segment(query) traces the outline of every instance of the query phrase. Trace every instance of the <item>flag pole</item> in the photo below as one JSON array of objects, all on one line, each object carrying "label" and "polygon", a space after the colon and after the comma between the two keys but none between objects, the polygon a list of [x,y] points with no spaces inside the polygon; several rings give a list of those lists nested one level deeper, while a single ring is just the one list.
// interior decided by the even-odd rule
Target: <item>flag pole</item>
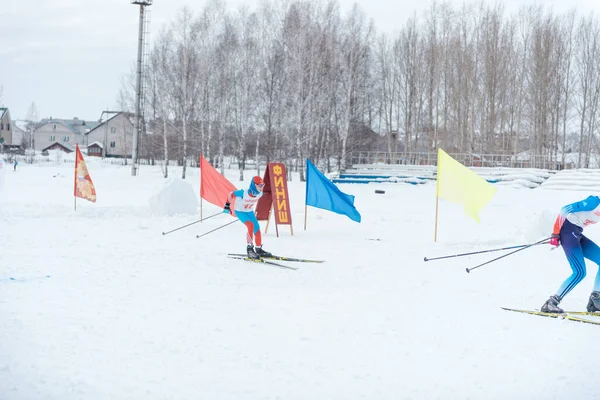
[{"label": "flag pole", "polygon": [[307,207],[308,187],[308,183],[309,178],[308,173],[308,162],[306,162],[306,176],[305,195],[305,210],[304,227],[304,231],[306,231],[307,223]]},{"label": "flag pole", "polygon": [[304,231],[306,231],[307,223],[307,205],[309,176],[308,173],[308,157],[305,163],[306,175],[305,194],[305,210],[304,227]]},{"label": "flag pole", "polygon": [[76,211],[76,207],[77,189],[77,185],[76,187],[77,179],[77,174],[78,160],[77,151],[79,148],[78,149],[78,145],[76,142],[76,154],[75,159],[74,178],[74,211]]},{"label": "flag pole", "polygon": [[305,212],[304,225],[304,229],[306,232],[307,220],[307,205],[305,200]]},{"label": "flag pole", "polygon": [[437,242],[438,217],[439,201],[440,178],[440,149],[438,148],[437,166],[436,185],[436,200],[435,217],[434,238],[434,242]]},{"label": "flag pole", "polygon": [[[276,232],[276,236],[279,237],[278,232],[278,227],[276,219],[275,218],[275,223],[274,221]],[[273,203],[272,205],[272,209],[274,209],[275,205]]]},{"label": "flag pole", "polygon": [[267,233],[270,221],[270,217],[273,206],[273,204],[271,204],[271,206],[269,210],[266,224],[265,229],[265,234]]},{"label": "flag pole", "polygon": [[203,218],[202,209],[202,164],[202,159],[203,157],[201,152],[200,151],[199,158],[199,168],[200,188],[200,221],[201,223]]},{"label": "flag pole", "polygon": [[439,198],[436,194],[436,198],[435,217],[435,221],[434,238],[434,242],[438,241],[437,240],[437,236],[438,220],[438,210]]}]

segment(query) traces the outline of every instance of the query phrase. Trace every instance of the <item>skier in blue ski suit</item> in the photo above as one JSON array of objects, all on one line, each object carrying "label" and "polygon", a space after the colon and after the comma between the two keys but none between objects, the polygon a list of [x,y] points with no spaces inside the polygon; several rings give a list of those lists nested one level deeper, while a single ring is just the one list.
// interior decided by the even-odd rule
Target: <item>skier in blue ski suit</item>
[{"label": "skier in blue ski suit", "polygon": [[[567,205],[562,208],[555,222],[550,244],[554,246],[562,246],[573,273],[562,283],[556,293],[549,298],[540,309],[544,312],[559,313],[565,312],[558,305],[570,291],[574,289],[586,276],[586,269],[584,257],[600,266],[600,247],[582,233],[585,226],[600,222],[600,198],[596,196],[590,196],[584,200]],[[587,307],[587,312],[595,312],[600,311],[600,269],[598,270]]]},{"label": "skier in blue ski suit", "polygon": [[[264,182],[260,176],[255,176],[251,181],[248,190],[236,190],[229,193],[228,198],[223,210],[224,213],[232,214],[231,203],[234,202],[234,211],[239,220],[246,226],[247,230],[246,240],[247,242],[247,254],[249,258],[257,259],[261,257],[270,257],[272,254],[262,249],[262,236],[259,224],[255,214],[254,208],[263,194]],[[255,238],[256,242],[256,248],[253,244]]]}]

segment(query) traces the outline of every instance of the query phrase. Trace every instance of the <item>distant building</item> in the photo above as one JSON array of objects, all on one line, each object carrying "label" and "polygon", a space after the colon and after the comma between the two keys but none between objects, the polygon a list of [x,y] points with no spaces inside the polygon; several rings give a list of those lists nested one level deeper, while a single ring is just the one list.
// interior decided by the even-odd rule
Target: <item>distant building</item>
[{"label": "distant building", "polygon": [[96,141],[92,143],[87,146],[87,152],[88,156],[102,157],[103,149],[103,147],[102,143]]},{"label": "distant building", "polygon": [[12,126],[10,117],[10,113],[8,108],[0,108],[0,144],[12,146],[13,145],[12,138]]},{"label": "distant building", "polygon": [[99,144],[100,150],[105,149],[107,157],[130,157],[132,153],[133,137],[134,128],[133,119],[134,115],[126,112],[118,112],[92,129],[87,134],[87,143],[95,143]]},{"label": "distant building", "polygon": [[60,150],[68,154],[75,151],[75,148],[72,146],[67,144],[63,144],[56,142],[43,149],[41,149],[43,155],[46,151],[53,150]]},{"label": "distant building", "polygon": [[25,148],[29,148],[31,143],[31,139],[29,129],[29,122],[24,120],[13,120],[11,126],[12,124],[12,141],[13,145],[17,145],[24,149]]},{"label": "distant building", "polygon": [[34,147],[36,151],[43,151],[56,143],[60,144],[66,149],[72,149],[77,144],[83,145],[87,144],[87,134],[93,129],[97,127],[100,123],[96,121],[87,121],[74,118],[70,120],[49,118],[50,119],[43,119],[39,124],[34,134]]}]

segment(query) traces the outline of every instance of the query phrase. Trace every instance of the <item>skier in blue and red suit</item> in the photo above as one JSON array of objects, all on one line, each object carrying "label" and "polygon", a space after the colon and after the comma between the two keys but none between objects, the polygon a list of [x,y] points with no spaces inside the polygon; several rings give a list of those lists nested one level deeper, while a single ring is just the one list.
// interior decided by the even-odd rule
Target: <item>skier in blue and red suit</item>
[{"label": "skier in blue and red suit", "polygon": [[[600,198],[596,196],[590,196],[584,200],[564,206],[561,210],[555,222],[550,244],[554,246],[562,246],[573,273],[562,283],[557,292],[548,299],[541,308],[542,312],[560,313],[565,312],[558,305],[570,291],[574,289],[586,276],[586,268],[584,258],[589,259],[600,266],[600,247],[590,239],[583,235],[583,227],[600,222]],[[600,268],[595,279],[594,286],[587,307],[588,312],[600,311]]]},{"label": "skier in blue and red suit", "polygon": [[[260,227],[254,211],[254,208],[260,198],[263,194],[264,184],[263,179],[259,176],[255,176],[251,181],[248,190],[236,190],[229,193],[223,212],[231,214],[231,204],[233,201],[235,214],[239,219],[247,228],[247,234],[246,238],[247,244],[247,254],[249,258],[257,259],[261,257],[268,257],[273,255],[262,249],[262,237]],[[255,238],[256,248],[253,244]]]}]

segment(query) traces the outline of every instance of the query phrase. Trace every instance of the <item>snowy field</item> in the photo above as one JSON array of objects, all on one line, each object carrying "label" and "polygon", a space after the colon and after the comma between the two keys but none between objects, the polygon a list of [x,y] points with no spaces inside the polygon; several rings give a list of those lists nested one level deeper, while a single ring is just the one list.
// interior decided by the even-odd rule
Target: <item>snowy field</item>
[{"label": "snowy field", "polygon": [[[245,251],[245,229],[239,222],[196,240],[197,235],[232,221],[224,214],[165,236],[161,233],[198,220],[199,170],[190,168],[185,184],[162,180],[159,167],[141,166],[139,177],[130,177],[131,168],[87,162],[98,194],[96,205],[80,199],[73,210],[73,164],[19,165],[17,172],[9,170],[0,200],[1,247],[0,252],[0,400],[233,399],[597,399],[598,326],[507,312],[499,307],[539,308],[571,272],[562,251],[539,245],[467,273],[465,269],[503,254],[495,253],[425,262],[423,258],[529,243],[549,237],[559,207],[590,195],[574,186],[560,190],[502,187],[481,215],[480,226],[465,217],[459,206],[440,201],[438,241],[434,244],[435,182],[416,186],[405,184],[339,185],[344,192],[355,195],[363,223],[323,210],[308,207],[307,230],[303,230],[305,187],[296,174],[289,184],[295,235],[284,225],[276,238],[273,223],[264,237],[264,248],[276,254],[327,260],[322,264],[301,264],[296,272],[227,258],[225,253]],[[598,266],[590,264],[587,277],[562,303],[565,309],[584,310]],[[176,193],[167,205],[183,213],[173,216],[157,205],[157,194]],[[225,176],[242,189],[247,185],[237,181],[238,171],[227,170]],[[590,238],[600,240],[600,228],[592,226],[585,231]],[[221,211],[204,202],[204,217]],[[171,175],[180,177],[180,170],[172,168]],[[246,183],[253,173],[246,170]]]}]

